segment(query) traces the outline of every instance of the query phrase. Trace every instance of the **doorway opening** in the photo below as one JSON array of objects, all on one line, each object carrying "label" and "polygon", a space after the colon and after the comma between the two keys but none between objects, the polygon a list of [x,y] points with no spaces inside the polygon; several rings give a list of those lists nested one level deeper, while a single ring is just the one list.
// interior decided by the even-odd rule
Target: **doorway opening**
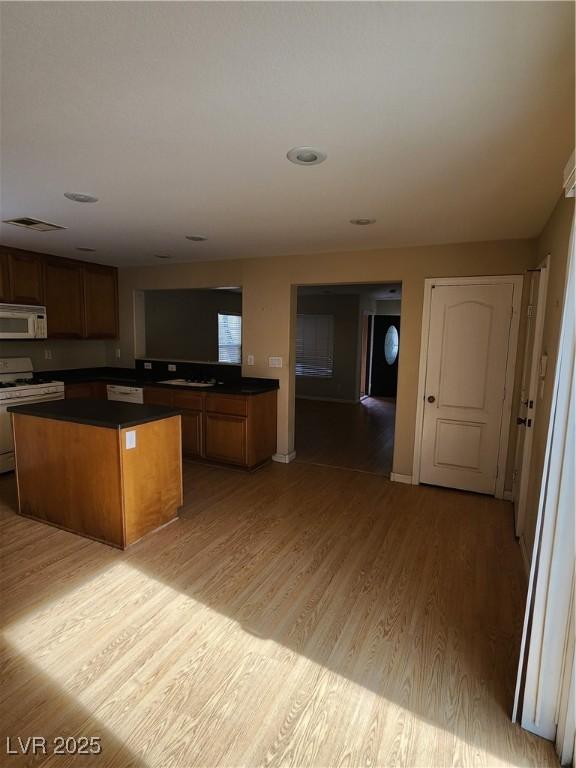
[{"label": "doorway opening", "polygon": [[295,439],[296,461],[332,466],[390,476],[393,459],[399,357],[401,346],[401,282],[389,283],[299,286],[297,292],[295,391]]}]

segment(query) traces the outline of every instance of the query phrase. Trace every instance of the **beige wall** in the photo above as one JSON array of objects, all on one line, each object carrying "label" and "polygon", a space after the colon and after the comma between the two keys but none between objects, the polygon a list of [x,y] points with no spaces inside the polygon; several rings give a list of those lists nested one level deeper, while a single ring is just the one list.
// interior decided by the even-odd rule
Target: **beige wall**
[{"label": "beige wall", "polygon": [[[245,375],[276,377],[280,380],[278,411],[278,453],[287,454],[294,448],[294,405],[293,344],[296,309],[296,286],[308,284],[402,282],[402,341],[399,358],[399,394],[397,402],[394,473],[411,475],[412,469],[424,279],[430,277],[493,274],[521,274],[535,262],[535,244],[530,239],[440,246],[239,260],[121,269],[119,273],[121,342],[122,357],[118,364],[132,364],[134,344],[134,290],[156,288],[215,287],[221,285],[241,285],[243,289],[244,356],[255,355],[255,366],[243,366]],[[268,356],[283,356],[285,366],[280,369],[268,367]],[[514,439],[509,450],[514,451]]]},{"label": "beige wall", "polygon": [[574,216],[574,200],[561,197],[537,242],[537,263],[541,263],[550,254],[550,266],[545,319],[543,335],[543,354],[548,355],[548,362],[542,397],[538,402],[533,439],[533,448],[529,478],[528,502],[524,536],[525,551],[530,556],[533,546],[538,504],[540,481],[543,469],[559,340],[569,247],[570,232]]},{"label": "beige wall", "polygon": [[333,376],[329,378],[305,377],[296,377],[296,396],[347,400],[356,402],[359,398],[358,344],[359,308],[359,296],[351,294],[332,294],[328,295],[306,295],[297,297],[297,314],[311,314],[332,315],[334,319],[334,361]]},{"label": "beige wall", "polygon": [[401,316],[401,299],[387,300],[378,300],[376,303],[376,314],[387,316]]}]

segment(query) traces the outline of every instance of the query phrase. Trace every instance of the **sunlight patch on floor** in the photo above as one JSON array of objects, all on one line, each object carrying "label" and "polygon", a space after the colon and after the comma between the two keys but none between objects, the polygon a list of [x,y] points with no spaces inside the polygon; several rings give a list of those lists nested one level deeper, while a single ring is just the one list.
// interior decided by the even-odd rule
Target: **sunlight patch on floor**
[{"label": "sunlight patch on floor", "polygon": [[[358,734],[374,732],[371,759],[375,764],[386,758],[386,764],[402,763],[410,742],[412,764],[429,765],[433,753],[445,754],[447,746],[468,765],[482,764],[486,753],[407,709],[271,639],[257,636],[230,618],[125,562],[117,562],[81,585],[12,624],[6,631],[7,640],[51,682],[89,712],[92,733],[101,725],[148,765],[249,765],[262,764],[321,765],[324,754],[340,753],[343,762],[358,763],[370,756],[357,753]],[[512,765],[493,756],[491,766]],[[418,761],[414,763],[414,742]]]}]

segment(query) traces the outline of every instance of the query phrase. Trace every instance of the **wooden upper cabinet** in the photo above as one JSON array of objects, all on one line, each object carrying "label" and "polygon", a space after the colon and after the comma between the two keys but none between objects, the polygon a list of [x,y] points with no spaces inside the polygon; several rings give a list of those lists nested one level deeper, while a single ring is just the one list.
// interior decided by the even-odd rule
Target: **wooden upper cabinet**
[{"label": "wooden upper cabinet", "polygon": [[0,303],[47,305],[48,338],[117,338],[118,332],[117,269],[112,267],[0,246]]},{"label": "wooden upper cabinet", "polygon": [[48,259],[45,264],[45,298],[47,313],[48,336],[54,338],[81,338],[84,334],[83,289],[83,268],[81,263],[75,261],[62,259]]},{"label": "wooden upper cabinet", "polygon": [[9,254],[10,292],[11,296],[10,301],[14,303],[37,305],[43,304],[44,300],[43,260],[41,255],[22,251],[14,251]]},{"label": "wooden upper cabinet", "polygon": [[85,322],[84,335],[88,338],[116,338],[118,334],[118,310],[117,287],[117,273],[115,268],[100,265],[83,263]]},{"label": "wooden upper cabinet", "polygon": [[0,302],[6,303],[10,303],[11,297],[9,266],[9,258],[7,254],[0,252]]}]

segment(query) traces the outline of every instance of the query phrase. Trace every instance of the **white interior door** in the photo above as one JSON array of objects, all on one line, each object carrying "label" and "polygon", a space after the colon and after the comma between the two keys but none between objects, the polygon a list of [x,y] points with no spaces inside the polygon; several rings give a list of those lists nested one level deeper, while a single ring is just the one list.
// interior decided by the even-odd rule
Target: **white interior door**
[{"label": "white interior door", "polygon": [[428,344],[426,367],[420,469],[420,482],[491,494],[496,491],[504,401],[513,312],[514,283],[479,283],[470,284],[434,285],[431,290]]},{"label": "white interior door", "polygon": [[530,273],[529,300],[523,374],[520,399],[518,435],[513,483],[513,490],[516,536],[521,536],[524,530],[529,482],[529,470],[532,453],[532,442],[538,402],[540,395],[539,390],[542,379],[540,368],[548,276],[547,265],[538,270]]}]

